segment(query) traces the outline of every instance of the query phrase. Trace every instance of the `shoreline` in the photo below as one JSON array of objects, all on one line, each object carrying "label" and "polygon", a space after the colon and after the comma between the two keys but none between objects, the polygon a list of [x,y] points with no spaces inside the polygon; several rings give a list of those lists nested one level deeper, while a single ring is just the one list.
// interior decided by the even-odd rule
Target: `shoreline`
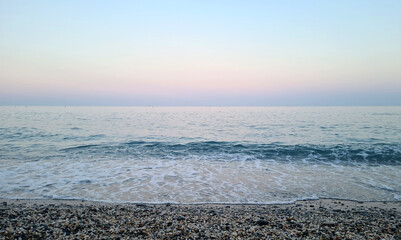
[{"label": "shoreline", "polygon": [[291,238],[314,239],[319,238],[330,239],[401,239],[401,202],[366,202],[332,199],[302,200],[286,204],[223,204],[217,203],[195,204],[114,203],[80,200],[26,199],[0,199],[0,238],[64,238],[93,239],[91,238],[150,239],[229,239]]},{"label": "shoreline", "polygon": [[347,207],[376,207],[388,209],[390,208],[394,209],[395,208],[399,211],[401,211],[401,201],[365,201],[334,198],[326,198],[308,199],[296,200],[292,202],[257,203],[225,203],[215,202],[187,203],[165,202],[158,203],[148,202],[118,202],[97,200],[75,199],[27,199],[23,198],[19,199],[18,198],[14,199],[0,198],[0,203],[15,204],[35,205],[36,204],[47,205],[51,204],[56,205],[69,205],[74,206],[79,205],[83,205],[87,206],[92,205],[116,205],[149,206],[279,206],[304,205],[313,204],[313,203],[321,205],[323,204],[329,207],[334,207],[338,208]]}]

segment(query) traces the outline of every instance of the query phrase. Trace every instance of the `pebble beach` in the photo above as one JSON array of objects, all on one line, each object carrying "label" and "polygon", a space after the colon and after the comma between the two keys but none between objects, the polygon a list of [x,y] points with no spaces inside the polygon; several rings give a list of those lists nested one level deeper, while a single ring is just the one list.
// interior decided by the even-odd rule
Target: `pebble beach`
[{"label": "pebble beach", "polygon": [[0,209],[0,239],[401,239],[401,202],[362,202],[328,199],[300,201],[290,204],[266,205],[256,205],[238,204],[234,205],[218,204],[194,204],[190,205],[182,204],[126,204],[71,200],[12,200],[2,199]]}]

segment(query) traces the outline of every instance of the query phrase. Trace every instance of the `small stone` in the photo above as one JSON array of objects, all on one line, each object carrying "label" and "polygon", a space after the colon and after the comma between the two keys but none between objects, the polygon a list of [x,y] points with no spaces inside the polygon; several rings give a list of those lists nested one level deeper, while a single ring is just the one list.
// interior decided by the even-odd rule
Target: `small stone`
[{"label": "small stone", "polygon": [[269,222],[263,219],[259,219],[256,223],[256,224],[261,226],[268,225],[269,225]]},{"label": "small stone", "polygon": [[332,221],[329,221],[322,223],[321,226],[328,226],[328,227],[337,225],[337,223]]},{"label": "small stone", "polygon": [[181,216],[178,216],[177,219],[179,221],[185,220],[185,217]]},{"label": "small stone", "polygon": [[46,229],[48,229],[48,226],[46,224],[42,223],[38,225],[40,226],[39,227]]},{"label": "small stone", "polygon": [[66,236],[69,236],[71,233],[72,232],[68,229],[66,228],[62,230],[65,232]]},{"label": "small stone", "polygon": [[295,221],[294,218],[290,217],[285,220],[288,222],[294,222]]}]

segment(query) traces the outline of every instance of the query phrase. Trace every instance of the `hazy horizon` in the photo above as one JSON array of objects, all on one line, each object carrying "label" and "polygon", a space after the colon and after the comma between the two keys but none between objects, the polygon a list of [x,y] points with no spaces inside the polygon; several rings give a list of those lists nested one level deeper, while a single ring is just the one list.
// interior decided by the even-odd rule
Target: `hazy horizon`
[{"label": "hazy horizon", "polygon": [[401,1],[309,1],[212,1],[172,1],[148,2],[126,1],[76,1],[56,2],[48,0],[32,1],[0,1],[0,105],[85,106],[322,106],[401,106],[401,6]]}]

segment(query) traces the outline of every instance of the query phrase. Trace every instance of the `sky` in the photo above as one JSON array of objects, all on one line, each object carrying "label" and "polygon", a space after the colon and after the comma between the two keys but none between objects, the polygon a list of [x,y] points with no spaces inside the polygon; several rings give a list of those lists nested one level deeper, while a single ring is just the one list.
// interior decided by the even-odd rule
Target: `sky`
[{"label": "sky", "polygon": [[212,106],[355,105],[401,105],[401,0],[330,0],[237,1],[233,0],[139,1],[108,1],[0,0],[0,105],[109,105],[130,106],[145,105]]}]

